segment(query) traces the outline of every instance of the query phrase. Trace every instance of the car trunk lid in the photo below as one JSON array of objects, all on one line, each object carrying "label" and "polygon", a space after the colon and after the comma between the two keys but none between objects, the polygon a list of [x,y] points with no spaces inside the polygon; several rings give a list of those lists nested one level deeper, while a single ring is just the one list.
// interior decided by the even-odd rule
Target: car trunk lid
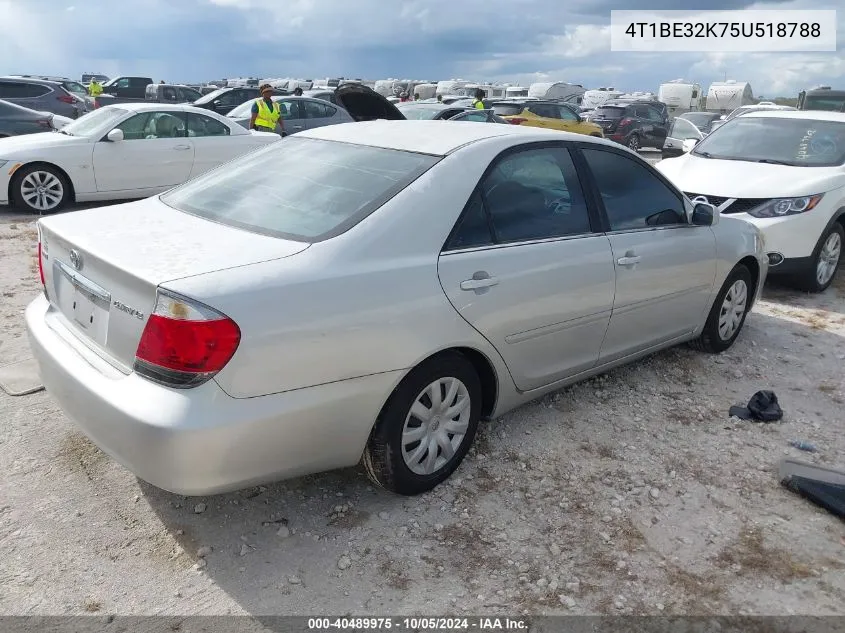
[{"label": "car trunk lid", "polygon": [[154,308],[158,286],[168,281],[290,256],[307,249],[309,244],[270,237],[229,227],[170,208],[155,197],[137,202],[83,211],[42,219],[39,224],[46,293],[60,320],[77,338],[124,374],[131,371],[138,344],[150,312]]},{"label": "car trunk lid", "polygon": [[394,120],[405,120],[406,118],[397,107],[380,94],[362,84],[345,84],[334,91],[335,102],[342,107],[357,121],[367,121],[379,119]]}]

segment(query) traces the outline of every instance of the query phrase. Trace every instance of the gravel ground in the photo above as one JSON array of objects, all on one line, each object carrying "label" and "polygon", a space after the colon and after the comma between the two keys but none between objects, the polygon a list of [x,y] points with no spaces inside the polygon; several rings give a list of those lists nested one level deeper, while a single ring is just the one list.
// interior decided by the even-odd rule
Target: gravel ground
[{"label": "gravel ground", "polygon": [[[373,489],[359,470],[340,471],[211,498],[182,498],[150,487],[101,454],[62,414],[46,392],[16,398],[0,395],[0,614],[298,614],[351,613],[432,614],[510,613],[625,614],[845,614],[845,525],[779,486],[776,475],[778,459],[790,455],[821,464],[845,467],[845,380],[845,277],[820,297],[769,286],[733,350],[717,357],[678,348],[554,394],[482,427],[474,449],[450,482],[419,498],[401,498]],[[38,290],[32,219],[0,211],[0,365],[29,357],[21,311]],[[783,422],[764,425],[729,419],[726,410],[764,387],[775,390],[786,413]],[[789,447],[792,438],[813,442],[820,451],[811,455]]]}]

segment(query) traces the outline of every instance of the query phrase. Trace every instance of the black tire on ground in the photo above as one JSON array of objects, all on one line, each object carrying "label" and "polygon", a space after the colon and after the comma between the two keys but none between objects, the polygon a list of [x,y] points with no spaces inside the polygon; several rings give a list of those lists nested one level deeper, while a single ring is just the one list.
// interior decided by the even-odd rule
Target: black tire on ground
[{"label": "black tire on ground", "polygon": [[[39,214],[51,214],[60,210],[69,202],[71,185],[62,172],[56,168],[46,164],[37,164],[23,167],[16,171],[11,181],[11,201],[15,207]],[[26,178],[36,172],[48,174],[57,180],[61,186],[61,192],[60,199],[56,205],[46,209],[40,209],[28,202],[23,196],[22,185]]]},{"label": "black tire on ground", "polygon": [[[471,446],[478,427],[482,397],[481,382],[471,362],[463,355],[457,352],[446,352],[426,361],[410,372],[393,392],[381,412],[372,431],[363,455],[362,462],[368,475],[373,482],[386,489],[402,495],[416,495],[430,490],[449,477],[460,464]],[[403,457],[403,431],[412,407],[427,387],[438,380],[455,377],[465,386],[470,401],[466,432],[451,458],[430,474],[417,474],[410,469]],[[406,446],[414,447],[414,443],[406,443]],[[442,450],[438,445],[438,458]]]},{"label": "black tire on ground", "polygon": [[637,151],[641,148],[640,141],[639,137],[637,133],[633,133],[629,138],[626,144],[627,147],[633,151]]},{"label": "black tire on ground", "polygon": [[[699,351],[710,353],[720,353],[730,348],[743,328],[755,289],[752,285],[752,276],[746,265],[738,264],[727,277],[714,302],[701,335],[696,339],[690,342],[690,346]],[[739,281],[744,282],[746,295],[745,304],[745,309],[735,330],[727,339],[723,338],[719,330],[719,323],[722,313],[726,297],[733,287]]]},{"label": "black tire on ground", "polygon": [[[836,277],[842,258],[843,245],[845,245],[845,233],[841,224],[834,222],[830,228],[822,235],[813,252],[812,259],[812,263],[804,273],[796,275],[791,281],[799,289],[809,292],[817,293],[822,292],[828,288]],[[822,256],[822,252],[827,242],[834,235],[838,235],[839,241],[839,259],[833,273],[825,283],[820,283],[818,279],[818,270],[819,260]]]}]

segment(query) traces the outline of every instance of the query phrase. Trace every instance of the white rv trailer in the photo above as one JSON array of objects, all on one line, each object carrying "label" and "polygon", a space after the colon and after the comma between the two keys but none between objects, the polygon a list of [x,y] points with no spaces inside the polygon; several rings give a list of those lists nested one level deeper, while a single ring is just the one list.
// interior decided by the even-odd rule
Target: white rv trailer
[{"label": "white rv trailer", "polygon": [[723,82],[713,82],[710,86],[708,90],[705,109],[709,111],[720,112],[726,114],[741,106],[753,104],[754,100],[753,93],[750,84],[746,82],[738,82],[734,80],[730,80]]},{"label": "white rv trailer", "polygon": [[414,94],[415,98],[419,98],[420,100],[431,99],[436,96],[437,84],[431,83],[422,83],[415,86],[414,90]]},{"label": "white rv trailer", "polygon": [[614,87],[600,87],[600,88],[588,90],[584,93],[581,105],[582,109],[595,109],[609,100],[617,98],[623,95],[624,93],[615,89]]},{"label": "white rv trailer", "polygon": [[459,94],[457,91],[465,87],[469,82],[459,79],[454,79],[450,80],[445,80],[437,82],[436,95],[442,96]]},{"label": "white rv trailer", "polygon": [[487,95],[489,99],[499,99],[503,98],[507,96],[506,91],[510,86],[506,85],[494,85],[490,86]]},{"label": "white rv trailer", "polygon": [[510,86],[506,88],[505,94],[506,98],[521,98],[528,97],[528,88],[520,86]]},{"label": "white rv trailer", "polygon": [[393,96],[393,89],[394,79],[390,78],[391,79],[384,79],[375,81],[375,83],[373,87],[374,91],[386,97]]},{"label": "white rv trailer", "polygon": [[582,86],[565,82],[539,82],[530,85],[528,91],[528,97],[539,99],[551,99],[560,100],[576,104],[580,104],[586,91]]},{"label": "white rv trailer", "polygon": [[697,111],[701,109],[701,98],[702,96],[701,87],[698,83],[687,82],[682,79],[677,79],[672,81],[661,84],[658,90],[658,100],[665,104],[668,109],[669,116],[673,118],[689,112]]}]

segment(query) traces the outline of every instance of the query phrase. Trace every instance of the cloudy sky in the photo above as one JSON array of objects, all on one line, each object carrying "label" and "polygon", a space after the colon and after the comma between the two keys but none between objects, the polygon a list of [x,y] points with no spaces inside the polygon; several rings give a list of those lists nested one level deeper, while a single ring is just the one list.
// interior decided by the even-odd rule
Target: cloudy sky
[{"label": "cloudy sky", "polygon": [[384,78],[501,80],[527,85],[534,81],[559,80],[580,83],[586,87],[613,86],[623,90],[655,90],[661,82],[681,77],[705,85],[725,78],[751,82],[755,95],[792,97],[801,89],[822,83],[845,89],[845,8],[838,13],[838,51],[833,53],[745,54],[632,53],[610,52],[609,10],[689,8],[734,9],[836,9],[838,2],[811,0],[751,3],[740,0],[709,0],[705,2],[666,0],[508,0],[219,0],[0,0],[0,73],[59,74],[78,78],[83,71],[151,76],[156,80],[193,82],[235,76],[276,77],[319,77],[334,76]]}]

